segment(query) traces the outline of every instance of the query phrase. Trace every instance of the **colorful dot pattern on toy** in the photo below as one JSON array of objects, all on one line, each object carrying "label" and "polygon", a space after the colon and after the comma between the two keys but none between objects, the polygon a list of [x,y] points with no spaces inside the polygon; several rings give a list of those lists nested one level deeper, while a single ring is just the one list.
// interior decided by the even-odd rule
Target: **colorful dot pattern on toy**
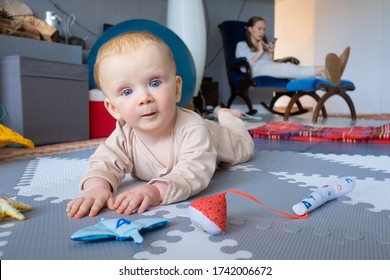
[{"label": "colorful dot pattern on toy", "polygon": [[198,210],[202,214],[192,214],[192,216],[197,215],[204,215],[203,219],[209,221],[216,226],[216,230],[212,230],[213,226],[206,226],[204,221],[198,221],[203,217],[193,219],[196,225],[204,230],[209,233],[213,234],[217,234],[221,232],[225,228],[226,222],[227,209],[226,204],[225,192],[216,195],[202,198],[195,200],[190,206],[191,210],[189,211],[194,212],[194,209]]}]

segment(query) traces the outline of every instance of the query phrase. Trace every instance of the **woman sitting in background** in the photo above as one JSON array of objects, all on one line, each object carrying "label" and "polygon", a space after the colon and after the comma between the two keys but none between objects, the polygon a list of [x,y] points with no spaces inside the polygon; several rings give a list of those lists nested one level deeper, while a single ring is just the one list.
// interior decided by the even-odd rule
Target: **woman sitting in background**
[{"label": "woman sitting in background", "polygon": [[350,48],[348,46],[340,57],[333,53],[327,54],[325,61],[325,66],[302,66],[289,63],[279,63],[274,61],[274,52],[276,39],[271,42],[267,42],[266,35],[266,22],[262,17],[254,16],[249,19],[246,28],[246,41],[238,42],[236,48],[236,57],[245,57],[251,66],[252,73],[252,77],[263,76],[269,76],[277,78],[297,79],[298,78],[309,78],[314,77],[325,78],[335,84],[339,84],[340,82],[342,73],[346,65]]}]

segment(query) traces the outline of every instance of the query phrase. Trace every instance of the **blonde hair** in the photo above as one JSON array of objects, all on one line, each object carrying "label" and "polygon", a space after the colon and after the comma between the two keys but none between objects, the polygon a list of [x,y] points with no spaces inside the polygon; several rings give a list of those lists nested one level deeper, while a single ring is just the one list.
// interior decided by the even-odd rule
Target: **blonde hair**
[{"label": "blonde hair", "polygon": [[129,51],[135,51],[145,46],[152,46],[156,47],[156,50],[160,51],[162,56],[167,57],[169,61],[171,61],[174,68],[176,74],[176,66],[173,54],[171,50],[167,44],[161,39],[157,36],[148,32],[144,31],[138,31],[136,32],[128,32],[112,38],[101,46],[97,54],[96,61],[94,67],[94,79],[97,87],[101,88],[99,81],[100,65],[101,61],[110,56],[115,55],[119,55]]}]

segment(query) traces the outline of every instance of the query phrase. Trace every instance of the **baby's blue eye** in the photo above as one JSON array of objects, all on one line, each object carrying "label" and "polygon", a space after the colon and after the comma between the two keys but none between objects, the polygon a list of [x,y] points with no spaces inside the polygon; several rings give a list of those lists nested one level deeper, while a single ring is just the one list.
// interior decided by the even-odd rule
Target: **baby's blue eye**
[{"label": "baby's blue eye", "polygon": [[131,95],[133,91],[130,89],[127,89],[123,90],[121,94],[125,96],[127,96]]},{"label": "baby's blue eye", "polygon": [[150,84],[151,87],[158,87],[161,83],[161,82],[157,80],[153,80]]}]

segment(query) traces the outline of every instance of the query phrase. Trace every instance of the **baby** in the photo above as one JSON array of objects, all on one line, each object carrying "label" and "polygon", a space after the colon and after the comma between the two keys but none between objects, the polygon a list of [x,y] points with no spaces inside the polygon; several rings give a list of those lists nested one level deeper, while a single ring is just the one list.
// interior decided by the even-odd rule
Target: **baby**
[{"label": "baby", "polygon": [[[94,70],[95,81],[106,97],[104,103],[107,110],[117,121],[115,130],[90,158],[88,169],[80,184],[83,195],[69,202],[66,209],[69,217],[81,218],[86,215],[95,216],[104,206],[119,213],[131,214],[135,211],[142,213],[150,207],[160,204],[168,204],[185,200],[197,194],[207,187],[215,171],[220,164],[233,165],[250,160],[254,154],[254,144],[238,110],[220,109],[218,113],[219,123],[201,118],[197,113],[183,108],[177,107],[176,103],[180,101],[182,91],[182,78],[176,75],[176,65],[170,48],[158,37],[147,32],[130,32],[118,36],[105,43],[99,50]],[[120,194],[114,199],[115,194],[126,173],[146,182]]]}]

